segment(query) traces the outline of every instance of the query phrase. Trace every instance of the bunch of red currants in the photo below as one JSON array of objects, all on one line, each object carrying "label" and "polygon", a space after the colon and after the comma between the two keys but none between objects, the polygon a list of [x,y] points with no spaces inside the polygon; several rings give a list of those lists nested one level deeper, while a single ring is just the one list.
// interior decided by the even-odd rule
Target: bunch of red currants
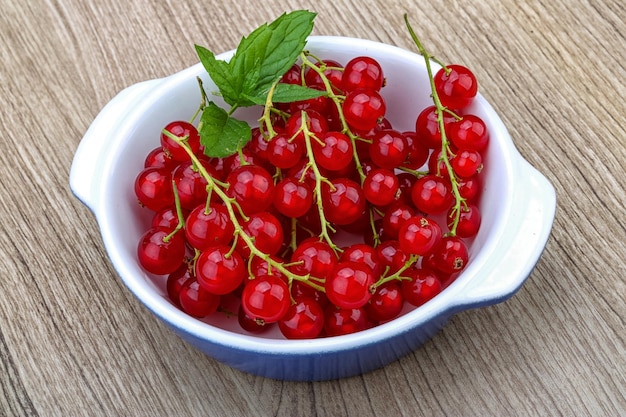
[{"label": "bunch of red currants", "polygon": [[327,92],[317,98],[265,107],[260,125],[252,129],[252,139],[231,156],[218,158],[205,155],[197,127],[187,121],[174,121],[163,128],[159,145],[145,158],[145,166],[135,180],[135,193],[141,205],[154,212],[151,225],[138,244],[138,261],[147,272],[164,277],[171,302],[193,317],[202,318],[218,312],[232,313],[245,331],[260,332],[276,324],[285,338],[298,339],[349,334],[392,320],[411,306],[420,306],[434,297],[455,279],[468,263],[468,246],[482,223],[479,206],[481,171],[490,136],[483,120],[467,111],[477,93],[477,80],[469,69],[458,65],[443,66],[431,79],[433,105],[418,112],[414,131],[398,131],[387,121],[383,91],[386,81],[379,61],[364,55],[342,64],[305,55],[279,81],[302,85]]}]

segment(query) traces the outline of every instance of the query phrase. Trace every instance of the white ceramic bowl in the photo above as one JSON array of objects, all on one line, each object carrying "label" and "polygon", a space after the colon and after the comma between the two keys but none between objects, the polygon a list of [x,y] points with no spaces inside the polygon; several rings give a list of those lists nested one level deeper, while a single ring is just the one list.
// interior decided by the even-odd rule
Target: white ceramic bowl
[{"label": "white ceramic bowl", "polygon": [[[113,266],[129,290],[151,311],[181,337],[211,357],[244,371],[273,378],[292,380],[325,380],[360,374],[382,366],[417,348],[443,326],[452,315],[465,309],[495,304],[512,296],[526,280],[545,247],[553,222],[556,202],[554,189],[544,176],[526,162],[517,151],[504,125],[491,106],[479,94],[470,111],[483,118],[490,131],[490,143],[486,159],[481,207],[483,219],[481,229],[470,250],[470,261],[462,274],[440,294],[424,305],[388,323],[355,334],[311,340],[284,340],[270,336],[251,336],[235,329],[236,318],[219,317],[203,321],[192,318],[179,310],[167,299],[163,280],[145,273],[137,263],[136,246],[148,223],[146,212],[137,205],[133,189],[134,179],[142,168],[145,155],[158,144],[159,133],[168,121],[191,118],[199,103],[199,92],[196,77],[201,77],[208,92],[216,90],[200,64],[174,75],[133,85],[122,91],[105,106],[86,133],[75,154],[70,175],[70,186],[75,195],[93,211],[99,225],[103,241]],[[357,55],[369,55],[381,61],[388,82],[383,92],[388,104],[387,118],[400,130],[413,130],[417,112],[431,103],[424,61],[420,55],[396,47],[370,41],[340,37],[310,37],[307,48],[318,56],[345,63]],[[217,57],[228,60],[232,51]]]}]

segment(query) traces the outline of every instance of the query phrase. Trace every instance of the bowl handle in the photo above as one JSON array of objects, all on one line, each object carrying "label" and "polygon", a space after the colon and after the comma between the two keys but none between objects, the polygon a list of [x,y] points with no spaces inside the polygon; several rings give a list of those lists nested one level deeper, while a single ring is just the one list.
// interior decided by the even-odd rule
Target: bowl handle
[{"label": "bowl handle", "polygon": [[96,204],[94,191],[98,188],[95,182],[99,174],[102,157],[101,152],[103,151],[111,136],[113,128],[118,125],[134,104],[137,98],[140,97],[156,84],[159,80],[150,80],[131,85],[120,92],[102,109],[90,126],[77,147],[71,166],[69,178],[70,188],[76,197],[92,210]]},{"label": "bowl handle", "polygon": [[522,285],[531,273],[543,251],[549,237],[554,219],[556,207],[556,195],[552,183],[525,160],[520,157],[519,174],[521,186],[515,190],[513,205],[513,212],[504,232],[504,236],[518,237],[514,239],[504,239],[505,249],[500,244],[499,249],[504,255],[496,259],[491,259],[476,279],[469,281],[456,299],[456,306],[459,310],[493,304],[503,301],[511,297]]}]

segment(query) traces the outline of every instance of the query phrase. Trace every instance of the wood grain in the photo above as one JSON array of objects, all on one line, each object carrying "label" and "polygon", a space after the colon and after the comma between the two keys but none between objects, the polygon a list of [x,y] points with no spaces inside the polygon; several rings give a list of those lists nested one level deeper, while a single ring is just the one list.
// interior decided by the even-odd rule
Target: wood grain
[{"label": "wood grain", "polygon": [[[423,2],[334,0],[311,3],[300,1],[231,2],[215,0],[185,2],[42,0],[23,2],[0,0],[0,84],[2,148],[0,155],[0,291],[0,415],[31,416],[133,415],[140,416],[354,416],[387,415],[472,416],[501,415],[626,416],[626,248],[626,83],[626,12],[618,0],[495,1],[469,2],[434,0]],[[362,376],[319,383],[286,383],[243,374],[202,355],[172,334],[142,307],[122,285],[108,261],[93,216],[68,191],[68,173],[75,148],[95,115],[118,92],[133,83],[170,74],[195,63],[194,42],[219,52],[234,48],[241,36],[284,11],[307,7],[319,12],[314,33],[360,37],[412,48],[401,18],[406,11],[424,43],[442,59],[467,65],[478,74],[482,92],[502,116],[521,153],[553,182],[558,196],[557,216],[547,248],[525,286],[511,299],[493,307],[459,313],[443,330],[421,348],[386,367]]]}]

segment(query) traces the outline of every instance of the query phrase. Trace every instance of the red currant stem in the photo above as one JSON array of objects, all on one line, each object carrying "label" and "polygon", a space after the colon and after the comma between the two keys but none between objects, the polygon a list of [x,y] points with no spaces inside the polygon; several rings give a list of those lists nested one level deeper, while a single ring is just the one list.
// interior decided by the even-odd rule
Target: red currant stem
[{"label": "red currant stem", "polygon": [[371,229],[373,233],[373,246],[375,247],[379,246],[381,242],[380,237],[376,228],[375,219],[374,220],[375,214],[375,208],[369,207],[368,211],[369,213],[369,221]]},{"label": "red currant stem", "polygon": [[353,157],[360,180],[362,186],[366,176],[363,170],[357,150],[356,140],[362,140],[350,130],[344,115],[342,107],[342,103],[346,96],[337,95],[334,90],[330,82],[323,69],[312,62],[308,59],[308,56],[312,56],[320,62],[318,58],[306,52],[304,52],[300,55],[304,66],[308,66],[319,75],[324,84],[324,86],[329,98],[333,101],[337,109],[342,128],[342,133],[346,134],[350,139],[352,143],[353,153]]},{"label": "red currant stem", "polygon": [[449,175],[452,190],[455,200],[453,210],[455,217],[447,235],[451,236],[455,236],[457,227],[460,220],[460,207],[464,199],[460,194],[457,178],[449,159],[450,145],[446,134],[444,120],[444,112],[448,111],[446,107],[442,105],[435,86],[433,73],[431,65],[431,60],[437,62],[432,55],[427,52],[413,30],[408,20],[407,14],[403,15],[410,34],[414,42],[420,53],[424,58],[425,63],[429,79],[431,90],[431,96],[435,105],[435,113],[436,111],[439,129],[441,136],[441,153],[439,158],[444,164]]},{"label": "red currant stem", "polygon": [[325,212],[323,207],[321,186],[323,181],[328,182],[332,186],[328,181],[321,173],[315,161],[311,141],[314,134],[308,130],[306,112],[302,111],[302,125],[300,129],[304,135],[306,150],[309,161],[307,165],[313,170],[315,181],[314,195],[320,219],[321,231],[319,237],[328,243],[335,253],[342,251],[333,241],[329,234],[329,231],[335,231],[326,219]]},{"label": "red currant stem", "polygon": [[184,227],[185,223],[185,218],[182,212],[182,207],[180,201],[180,199],[175,181],[172,181],[172,185],[174,197],[176,213],[177,213],[178,223],[172,232],[163,238],[163,242],[167,243],[174,235]]},{"label": "red currant stem", "polygon": [[407,167],[398,167],[398,169],[402,171],[413,175],[418,178],[420,178],[430,173],[428,171],[424,171],[414,170]]},{"label": "red currant stem", "polygon": [[298,228],[297,222],[297,218],[293,217],[290,222],[291,229],[290,234],[290,242],[289,247],[294,251],[297,247],[297,226]]},{"label": "red currant stem", "polygon": [[267,137],[264,136],[266,140],[271,140],[277,134],[272,125],[271,120],[271,114],[273,107],[273,101],[272,103],[273,94],[277,85],[281,81],[279,79],[273,83],[269,90],[264,107],[263,115],[259,120],[261,127],[261,132],[267,132]]},{"label": "red currant stem", "polygon": [[201,97],[201,102],[198,108],[190,120],[190,123],[193,123],[198,116],[204,109],[206,107],[207,99],[207,95],[203,87],[203,83],[200,77],[197,77],[197,81],[200,89]]},{"label": "red currant stem", "polygon": [[392,274],[386,277],[386,272],[382,275],[380,279],[370,287],[370,290],[373,294],[377,288],[386,283],[396,280],[406,280],[411,278],[402,275],[406,270],[414,266],[418,259],[419,259],[419,255],[411,254],[409,259],[399,270]]}]

